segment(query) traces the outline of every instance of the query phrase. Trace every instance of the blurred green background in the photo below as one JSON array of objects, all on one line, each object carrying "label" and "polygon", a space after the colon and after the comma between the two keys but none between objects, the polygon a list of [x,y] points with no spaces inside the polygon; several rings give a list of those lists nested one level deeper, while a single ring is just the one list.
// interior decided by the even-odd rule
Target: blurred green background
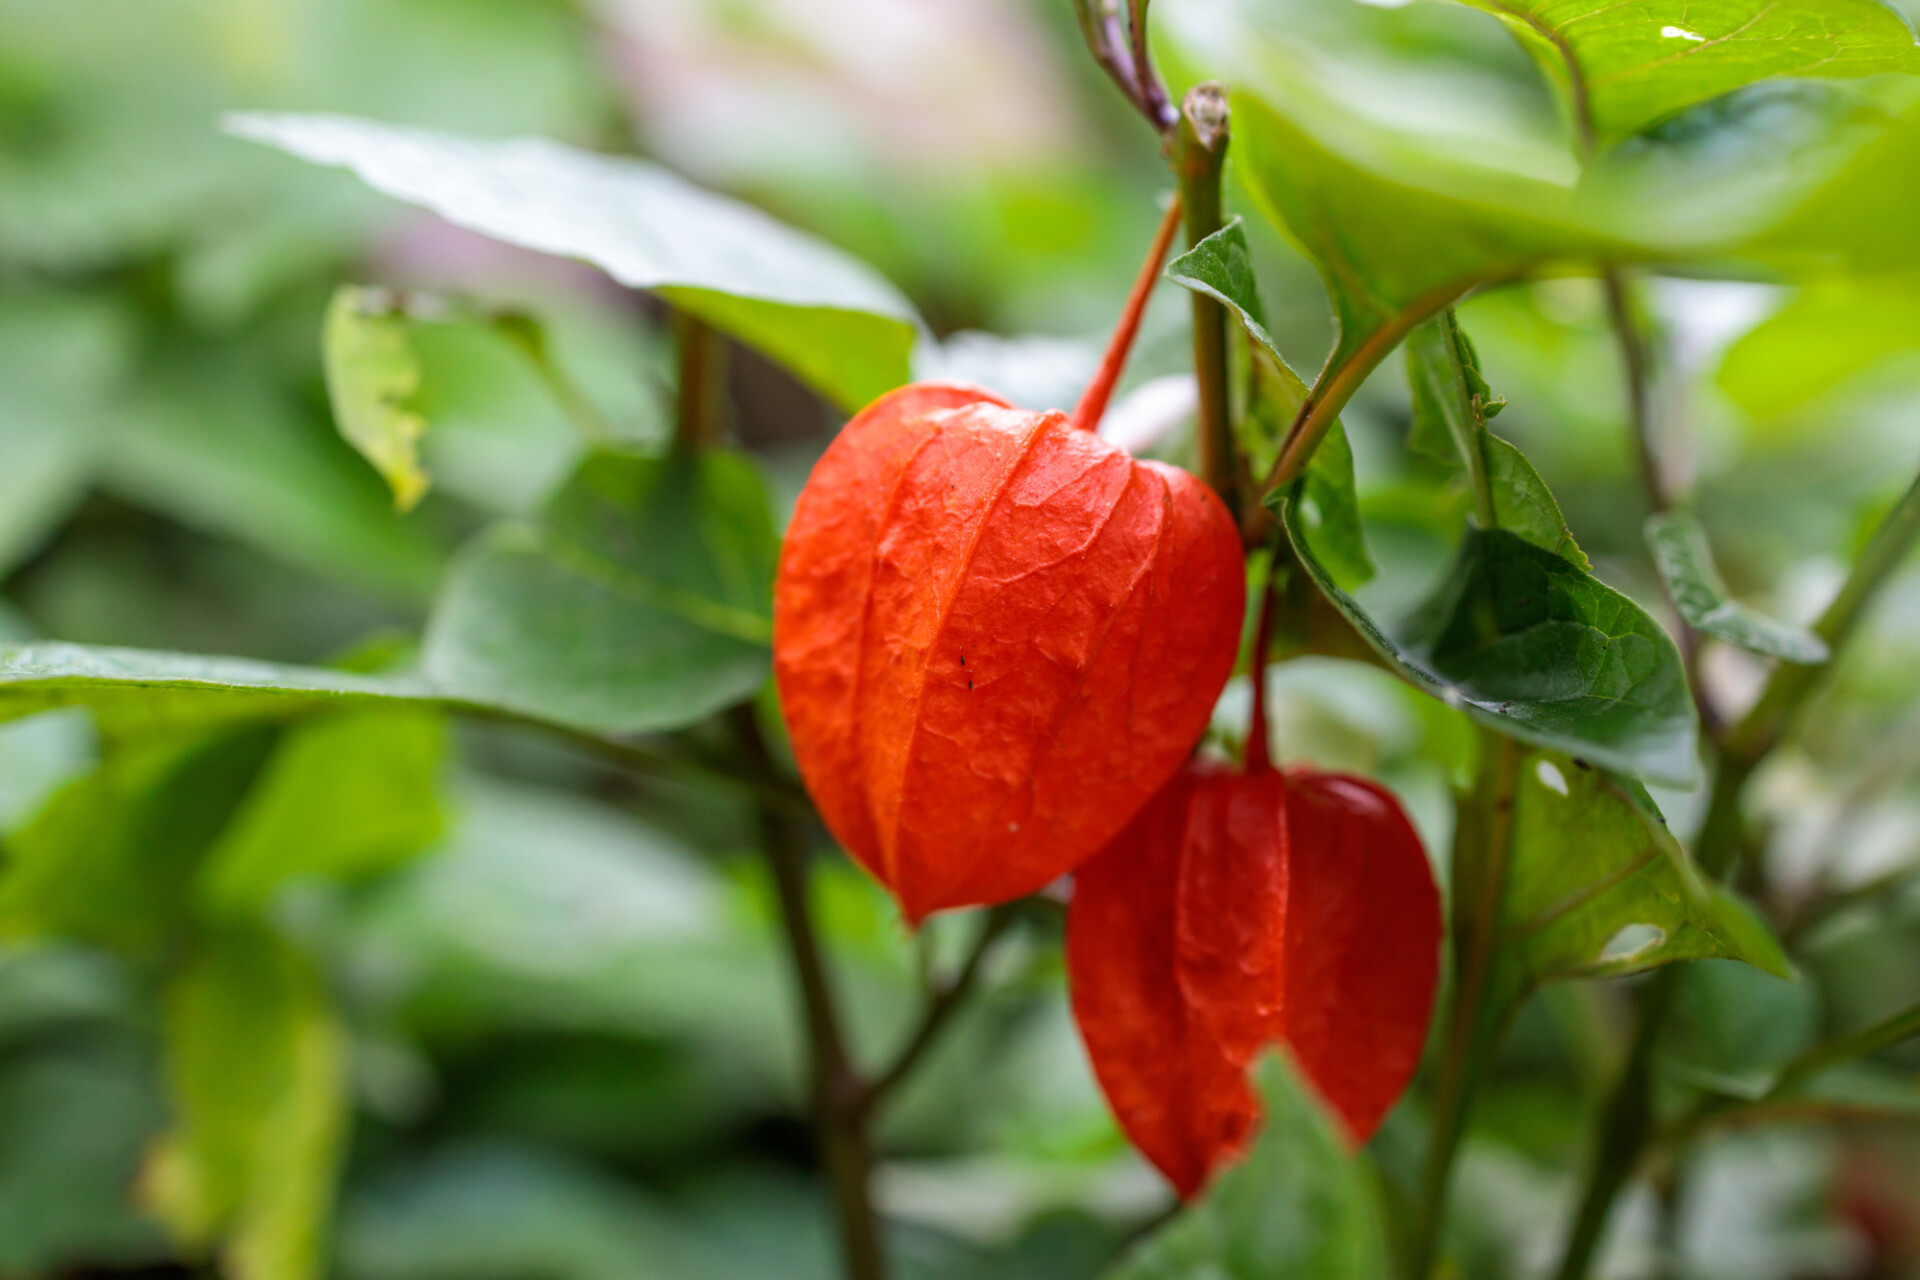
[{"label": "blurred green background", "polygon": [[[245,108],[339,111],[499,138],[527,132],[650,157],[870,259],[908,294],[937,333],[1053,334],[1054,346],[957,343],[1010,390],[1072,388],[1125,290],[1167,181],[1151,140],[1087,59],[1063,0],[0,0],[0,634],[374,667],[402,654],[455,547],[490,518],[534,509],[580,457],[581,441],[526,364],[492,328],[447,324],[420,337],[431,496],[407,517],[335,430],[320,369],[320,321],[343,280],[464,293],[533,310],[551,326],[557,355],[623,438],[663,440],[675,387],[663,313],[591,272],[502,247],[218,131],[220,113]],[[85,849],[100,865],[85,894],[51,903],[17,878],[0,900],[0,930],[29,915],[63,927],[0,951],[0,1277],[190,1275],[209,1264],[159,1223],[229,1199],[228,1215],[291,1213],[342,1176],[323,1251],[342,1280],[595,1280],[833,1275],[834,1243],[799,1104],[798,1032],[746,796],[707,777],[641,781],[557,740],[407,712],[352,713],[272,735],[100,754],[132,731],[70,712],[0,727],[0,834],[22,847]],[[1762,780],[1770,843],[1746,887],[1792,936],[1804,979],[1788,985],[1731,964],[1696,965],[1681,1045],[1698,1071],[1749,1072],[1920,996],[1920,575],[1900,579],[1804,735]],[[1088,1074],[1062,998],[1056,921],[1036,912],[994,956],[986,988],[885,1121],[880,1195],[911,1277],[1093,1277],[1170,1196],[1120,1139]],[[1825,326],[1812,292],[1660,280],[1649,302],[1671,356],[1658,390],[1689,413],[1702,512],[1734,591],[1796,621],[1809,618],[1916,459],[1920,317],[1884,299],[1885,356],[1830,384],[1792,385],[1768,341],[1802,358]],[[1920,1144],[1909,1127],[1738,1131],[1699,1148],[1680,1205],[1640,1185],[1609,1251],[1609,1275],[1647,1276],[1657,1249],[1687,1278],[1920,1276]],[[1556,279],[1487,293],[1461,311],[1507,409],[1500,426],[1540,466],[1601,577],[1658,610],[1661,596],[1642,548],[1621,380],[1596,283]],[[1622,1048],[1623,992],[1589,983],[1549,988],[1527,1007],[1476,1119],[1457,1199],[1470,1274],[1526,1276],[1550,1261],[1589,1113]],[[1369,668],[1309,659],[1276,670],[1276,734],[1289,753],[1388,779],[1443,850],[1461,733],[1454,717]],[[1400,449],[1409,413],[1396,360],[1346,413],[1380,576],[1373,600],[1414,599],[1458,537],[1459,496]],[[911,940],[882,895],[837,858],[819,873],[824,925],[862,1056],[877,1062],[908,1026],[926,975],[964,950],[973,922],[945,919]],[[345,1037],[348,1075],[289,1095],[342,1098],[249,1135],[269,1190],[224,1192],[170,1182],[166,1138],[175,1108],[222,1098],[222,1055],[268,1058],[302,1081],[312,1037]],[[1341,9],[1313,39],[1366,42],[1405,70],[1470,67],[1478,85],[1550,120],[1546,89],[1497,23],[1431,0],[1396,9]],[[788,502],[838,416],[771,363],[738,349],[729,365],[732,427]],[[1311,369],[1332,332],[1313,269],[1255,219],[1250,228],[1281,345]],[[1185,307],[1169,292],[1154,311],[1133,382],[1180,367]],[[130,869],[214,857],[192,892]],[[1718,649],[1708,679],[1734,692],[1758,679],[1739,653]],[[183,1024],[204,1053],[184,1082],[161,1063]],[[179,935],[211,929],[221,943],[182,976]],[[1379,1139],[1385,1162],[1418,1130],[1404,1112]],[[1693,797],[1660,795],[1680,827]]]}]

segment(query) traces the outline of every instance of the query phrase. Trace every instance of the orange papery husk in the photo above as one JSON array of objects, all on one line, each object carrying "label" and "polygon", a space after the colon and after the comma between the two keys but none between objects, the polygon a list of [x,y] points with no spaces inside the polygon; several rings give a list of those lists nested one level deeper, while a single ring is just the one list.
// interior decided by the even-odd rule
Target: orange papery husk
[{"label": "orange papery husk", "polygon": [[775,591],[773,666],[801,775],[830,829],[850,854],[893,893],[911,922],[944,908],[1003,902],[1035,891],[1074,868],[1112,839],[1177,769],[1201,734],[1236,656],[1245,606],[1244,559],[1236,527],[1216,495],[1186,471],[1133,457],[1060,414],[1021,410],[976,387],[922,382],[885,395],[851,421],[819,461],[800,497],[785,540]]},{"label": "orange papery husk", "polygon": [[1417,835],[1392,796],[1369,780],[1302,769],[1240,771],[1196,761],[1185,768],[1110,846],[1078,872],[1068,919],[1067,956],[1074,1011],[1094,1071],[1123,1130],[1185,1198],[1194,1195],[1220,1167],[1243,1152],[1260,1118],[1247,1070],[1262,1047],[1284,1042],[1354,1144],[1365,1142],[1410,1081],[1424,1043],[1438,977],[1441,922],[1438,892]]}]

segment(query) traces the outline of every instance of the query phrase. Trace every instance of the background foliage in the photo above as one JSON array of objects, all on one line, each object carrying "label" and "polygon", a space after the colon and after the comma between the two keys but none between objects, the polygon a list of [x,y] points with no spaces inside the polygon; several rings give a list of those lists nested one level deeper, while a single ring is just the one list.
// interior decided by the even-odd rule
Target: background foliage
[{"label": "background foliage", "polygon": [[[803,1053],[756,816],[796,800],[741,767],[715,714],[764,688],[770,558],[790,499],[846,409],[914,372],[967,375],[1034,406],[1073,400],[1148,234],[1166,171],[1053,0],[0,0],[0,643],[0,1000],[0,1276],[224,1273],[250,1280],[832,1276],[838,1264],[803,1114]],[[1387,781],[1443,854],[1482,724],[1524,739],[1498,1006],[1511,1021],[1466,1132],[1447,1241],[1465,1276],[1534,1276],[1552,1266],[1586,1158],[1587,1122],[1626,1054],[1635,969],[1694,955],[1655,1064],[1659,1103],[1700,1135],[1633,1182],[1601,1258],[1610,1276],[1881,1277],[1920,1275],[1920,1060],[1911,1041],[1817,1073],[1807,1052],[1920,1003],[1920,573],[1898,573],[1808,714],[1746,792],[1758,842],[1732,891],[1704,884],[1679,848],[1704,818],[1670,604],[1711,637],[1694,675],[1727,704],[1753,696],[1767,655],[1817,656],[1811,623],[1920,460],[1913,34],[1876,0],[1662,7],[1628,31],[1596,4],[1159,0],[1155,46],[1176,85],[1215,75],[1236,87],[1227,238],[1179,263],[1149,316],[1127,425],[1190,461],[1181,397],[1188,287],[1226,299],[1250,334],[1249,451],[1268,463],[1324,352],[1363,381],[1284,518],[1316,579],[1413,685],[1354,655],[1298,657],[1270,673],[1279,750]],[[1200,1207],[1128,1255],[1170,1197],[1120,1139],[1088,1074],[1061,995],[1057,917],[1029,909],[987,956],[980,991],[882,1116],[879,1195],[906,1276],[1381,1276],[1409,1202],[1438,1082],[1429,1071],[1362,1158],[1345,1153],[1276,1062],[1264,1145]],[[982,924],[948,917],[909,940],[880,892],[835,855],[814,862],[816,905],[858,1058],[883,1063]],[[1478,608],[1477,583],[1531,570],[1575,618],[1654,657],[1594,678],[1595,709],[1570,724],[1482,682],[1559,654],[1482,655],[1516,628]],[[1686,439],[1654,462],[1694,506],[1645,541],[1641,466],[1597,260],[1649,269],[1631,303],[1658,351],[1652,394]],[[724,331],[727,452],[664,456],[678,388],[674,310]],[[1486,455],[1501,532],[1467,533],[1472,487],[1448,441],[1488,430],[1483,390],[1506,398]],[[1395,331],[1411,303],[1472,285],[1456,324]],[[520,135],[649,159],[617,175]],[[293,113],[323,112],[473,136],[466,145]],[[1218,738],[1244,732],[1245,679],[1222,702]],[[234,135],[356,170],[365,184]],[[1463,711],[1413,684],[1467,689]]]}]

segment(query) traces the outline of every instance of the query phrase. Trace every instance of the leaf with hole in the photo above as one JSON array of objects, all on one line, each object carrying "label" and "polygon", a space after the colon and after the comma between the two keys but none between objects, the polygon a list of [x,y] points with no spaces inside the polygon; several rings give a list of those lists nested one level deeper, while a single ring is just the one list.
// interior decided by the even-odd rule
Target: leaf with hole
[{"label": "leaf with hole", "polygon": [[1779,978],[1791,971],[1779,944],[1758,914],[1728,890],[1703,879],[1640,785],[1585,765],[1560,752],[1542,751],[1522,756],[1516,782],[1506,883],[1498,918],[1495,986],[1503,1000],[1516,1001],[1540,982],[1569,978],[1623,976],[1675,961],[1715,957],[1741,960]]}]

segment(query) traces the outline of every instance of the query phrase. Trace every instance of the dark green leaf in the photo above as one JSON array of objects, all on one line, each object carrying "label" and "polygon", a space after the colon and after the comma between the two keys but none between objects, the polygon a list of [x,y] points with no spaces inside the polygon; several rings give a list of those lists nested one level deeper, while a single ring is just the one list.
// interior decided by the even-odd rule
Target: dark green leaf
[{"label": "dark green leaf", "polygon": [[776,543],[761,481],[751,464],[739,456],[713,452],[652,458],[604,453],[589,459],[550,505],[543,523],[496,525],[467,550],[449,579],[429,627],[424,662],[432,684],[459,698],[600,732],[635,732],[682,726],[752,695],[768,678],[771,582]]},{"label": "dark green leaf", "polygon": [[1515,446],[1489,432],[1485,422],[1506,402],[1493,397],[1480,371],[1472,345],[1450,310],[1414,328],[1405,340],[1412,395],[1414,423],[1408,447],[1467,475],[1471,485],[1482,475],[1491,501],[1492,523],[1586,570],[1591,565],[1573,538],[1558,505],[1533,466]]},{"label": "dark green leaf", "polygon": [[1645,527],[1646,540],[1678,612],[1694,629],[1748,650],[1790,662],[1806,664],[1825,662],[1830,649],[1819,636],[1804,628],[1777,621],[1731,599],[1715,565],[1705,531],[1696,518],[1683,511],[1670,511],[1650,516]]},{"label": "dark green leaf", "polygon": [[316,163],[350,168],[370,187],[430,209],[458,225],[525,247],[591,262],[627,286],[655,291],[669,302],[767,353],[849,409],[906,380],[917,320],[909,303],[869,267],[746,206],[695,187],[664,169],[634,159],[594,155],[536,138],[494,142],[343,117],[256,114],[230,117],[228,130]]},{"label": "dark green leaf", "polygon": [[317,975],[303,958],[276,938],[250,931],[219,932],[204,940],[165,993],[167,1064],[177,1121],[165,1140],[151,1152],[140,1183],[143,1197],[185,1243],[195,1246],[218,1245],[224,1272],[243,1280],[314,1280],[324,1273],[326,1239],[350,1115],[346,1038]]},{"label": "dark green leaf", "polygon": [[1695,781],[1697,724],[1680,657],[1664,630],[1638,606],[1570,563],[1503,530],[1470,530],[1452,572],[1435,596],[1404,624],[1389,633],[1343,590],[1320,563],[1305,532],[1296,498],[1282,506],[1283,521],[1302,562],[1328,596],[1388,662],[1412,683],[1495,730],[1543,747],[1567,751],[1599,766],[1684,786]]},{"label": "dark green leaf", "polygon": [[322,335],[327,388],[340,432],[376,469],[392,488],[397,509],[409,511],[425,493],[431,481],[419,461],[418,446],[427,424],[410,405],[422,382],[421,363],[410,342],[411,322],[382,291],[344,285],[333,295]]},{"label": "dark green leaf", "polygon": [[246,917],[261,912],[276,889],[290,880],[308,875],[351,884],[397,866],[436,840],[443,824],[437,792],[446,736],[441,715],[431,709],[398,707],[349,710],[309,719],[285,733],[263,773],[209,854],[198,876],[201,904],[223,914]]},{"label": "dark green leaf", "polygon": [[1849,78],[1920,71],[1920,54],[1910,28],[1895,9],[1879,0],[1772,0],[1768,3],[1699,4],[1694,0],[1652,0],[1625,10],[1611,0],[1463,0],[1500,18],[1530,53],[1560,95],[1563,108],[1580,133],[1605,147],[1681,110],[1756,81],[1782,77]]},{"label": "dark green leaf", "polygon": [[1618,976],[1677,961],[1713,957],[1738,959],[1781,978],[1791,971],[1777,941],[1756,913],[1727,890],[1705,881],[1668,829],[1642,787],[1556,752],[1536,752],[1523,757],[1515,791],[1511,851],[1500,915],[1499,958],[1502,985],[1516,995],[1541,982],[1560,978]]},{"label": "dark green leaf", "polygon": [[165,1118],[150,1057],[126,1036],[101,1041],[55,1042],[39,1050],[11,1052],[0,1065],[0,1271],[19,1276],[64,1274],[79,1266],[136,1268],[164,1263],[172,1256],[162,1231],[130,1203],[127,1189],[138,1170],[141,1152]]},{"label": "dark green leaf", "polygon": [[1386,1280],[1390,1270],[1380,1201],[1366,1165],[1348,1151],[1318,1100],[1312,1096],[1289,1060],[1276,1052],[1256,1069],[1265,1112],[1259,1135],[1244,1161],[1221,1172],[1203,1195],[1108,1274],[1108,1280]]}]

